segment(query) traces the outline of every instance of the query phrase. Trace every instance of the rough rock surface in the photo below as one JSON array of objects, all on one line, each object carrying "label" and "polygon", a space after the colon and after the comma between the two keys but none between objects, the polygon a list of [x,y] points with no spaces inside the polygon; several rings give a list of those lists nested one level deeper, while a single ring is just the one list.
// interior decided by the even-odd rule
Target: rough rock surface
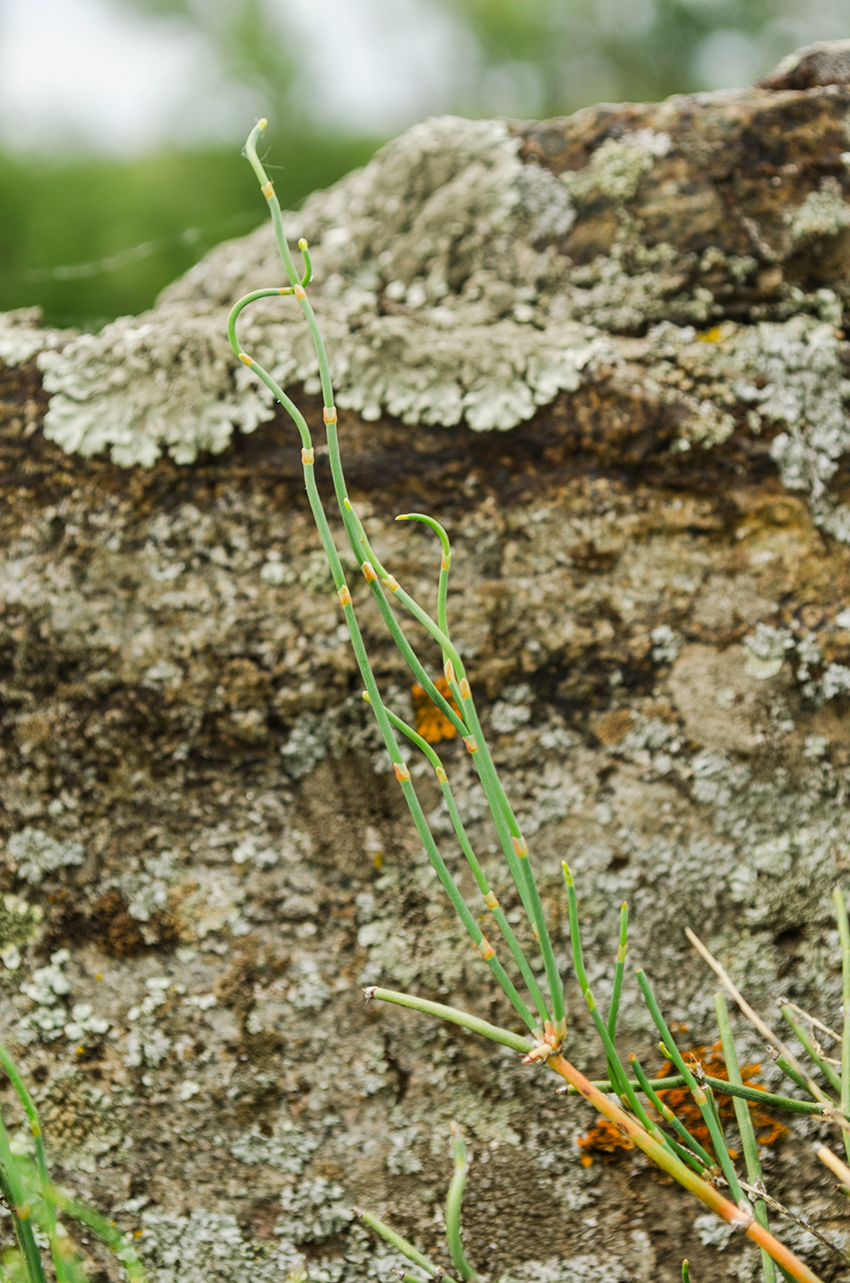
[{"label": "rough rock surface", "polygon": [[[756,1280],[758,1260],[633,1155],[582,1167],[575,1140],[594,1120],[540,1071],[409,1012],[364,1006],[358,987],[378,981],[510,1019],[445,903],[406,816],[369,719],[304,496],[295,434],[230,359],[222,334],[227,305],[245,290],[279,278],[266,228],[216,250],[145,315],[78,337],[40,330],[32,314],[0,317],[1,590],[2,813],[0,1022],[38,1093],[60,1177],[139,1237],[157,1283],[278,1279],[304,1257],[315,1283],[385,1277],[398,1260],[351,1219],[353,1202],[390,1217],[402,1232],[439,1255],[450,1118],[465,1124],[474,1152],[465,1234],[469,1254],[492,1279],[557,1283],[673,1283],[687,1254],[696,1278]],[[450,608],[512,796],[528,833],[558,951],[569,949],[559,860],[568,856],[580,887],[590,981],[607,995],[621,899],[632,906],[632,952],[694,1044],[711,1039],[711,982],[682,939],[692,924],[762,1008],[779,992],[836,1022],[841,970],[829,895],[850,870],[850,590],[844,308],[850,300],[849,88],[783,70],[775,87],[592,110],[548,123],[437,121],[417,127],[289,222],[310,237],[319,274],[315,297],[340,385],[341,433],[352,495],[382,558],[416,595],[431,593],[436,567],[431,536],[391,522],[396,511],[431,510],[450,528],[456,552]],[[770,1187],[847,1249],[850,1226],[797,1123],[765,1158]],[[303,333],[283,303],[245,316],[243,338],[318,422],[314,366]],[[513,904],[467,755],[454,740],[444,750],[472,836],[504,904]],[[411,716],[411,681],[359,587],[354,589],[380,681],[396,709]],[[569,987],[569,1055],[582,1069],[603,1070],[576,986]],[[631,989],[623,1007],[623,1047],[652,1061],[655,1038]],[[412,774],[461,885],[473,903],[428,770]],[[792,1225],[785,1235],[829,1281],[842,1276],[842,1263]],[[753,1060],[764,1052],[742,1027]]]}]

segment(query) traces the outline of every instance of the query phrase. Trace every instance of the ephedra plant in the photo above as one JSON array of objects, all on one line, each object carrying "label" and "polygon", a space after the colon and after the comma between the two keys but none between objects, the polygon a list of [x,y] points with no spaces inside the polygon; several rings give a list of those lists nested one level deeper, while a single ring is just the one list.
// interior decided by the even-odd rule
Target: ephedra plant
[{"label": "ephedra plant", "polygon": [[[625,977],[628,914],[622,907],[611,1002],[603,1014],[590,988],[582,959],[577,892],[568,866],[563,866],[574,972],[604,1050],[609,1078],[591,1083],[565,1055],[567,1028],[564,988],[535,879],[531,855],[488,748],[463,660],[452,640],[447,613],[447,591],[452,555],[448,534],[434,517],[412,512],[396,519],[426,523],[439,540],[441,557],[434,615],[409,594],[377,557],[347,492],[338,439],[337,416],[327,354],[307,290],[313,272],[306,240],[298,241],[304,268],[298,273],[285,235],[280,205],[256,149],[265,121],[258,122],[244,148],[269,207],[287,283],[251,292],[233,307],[227,330],[235,354],[269,389],[294,422],[301,439],[303,472],[307,495],[369,703],[421,843],[450,902],[525,1033],[499,1027],[462,1010],[415,995],[372,986],[366,999],[395,1004],[451,1022],[514,1050],[525,1063],[543,1065],[566,1081],[566,1091],[582,1096],[668,1176],[761,1249],[764,1279],[769,1283],[780,1277],[818,1283],[813,1271],[770,1232],[762,1184],[758,1150],[747,1102],[755,1098],[758,1103],[832,1119],[848,1137],[850,1102],[850,936],[843,899],[836,895],[844,963],[844,1021],[840,1063],[833,1066],[798,1023],[796,1031],[832,1090],[825,1093],[774,1035],[769,1035],[781,1069],[808,1095],[806,1100],[764,1093],[742,1085],[724,994],[717,996],[716,1011],[729,1080],[713,1080],[680,1052],[643,971],[637,971],[637,983],[676,1075],[652,1082],[636,1056],[624,1064],[617,1049],[618,1010]],[[253,301],[277,295],[293,296],[308,326],[318,362],[333,496],[358,572],[365,578],[384,623],[414,677],[462,739],[479,775],[509,876],[536,940],[536,957],[529,957],[513,930],[475,854],[456,803],[447,770],[433,747],[384,702],[367,654],[343,563],[336,548],[316,477],[316,453],[305,415],[237,339],[237,318]],[[505,952],[500,956],[457,887],[427,821],[401,745],[424,755],[436,774],[455,835]],[[460,1207],[466,1163],[459,1134],[453,1141],[456,1168],[447,1215],[449,1253],[457,1276],[465,1280],[475,1276],[460,1242]],[[419,622],[440,649],[451,703],[421,661],[399,621],[407,615]],[[657,1092],[674,1085],[688,1088],[710,1139],[710,1149],[701,1144],[663,1102]],[[747,1180],[739,1173],[729,1153],[717,1107],[717,1091],[734,1096]],[[363,1212],[365,1221],[426,1275],[454,1280],[390,1228]],[[834,1169],[850,1188],[850,1171],[828,1150]]]}]

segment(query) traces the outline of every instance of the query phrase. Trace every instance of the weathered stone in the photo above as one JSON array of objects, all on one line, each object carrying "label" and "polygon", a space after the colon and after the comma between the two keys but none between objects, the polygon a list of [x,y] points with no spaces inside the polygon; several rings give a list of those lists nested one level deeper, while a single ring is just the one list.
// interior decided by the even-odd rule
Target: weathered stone
[{"label": "weathered stone", "polygon": [[[474,1152],[465,1222],[469,1253],[492,1278],[673,1283],[687,1254],[696,1277],[756,1279],[758,1263],[704,1217],[632,1155],[582,1168],[574,1141],[593,1117],[512,1055],[407,1012],[364,1006],[359,986],[381,982],[511,1019],[446,904],[405,813],[367,710],[307,506],[296,434],[227,355],[222,318],[241,291],[280,278],[266,228],[213,252],[142,319],[117,322],[98,337],[42,333],[31,314],[2,318],[0,374],[3,832],[2,1023],[40,1097],[61,1179],[134,1231],[159,1281],[279,1277],[303,1255],[316,1283],[384,1277],[397,1260],[351,1219],[351,1203],[371,1208],[442,1259],[436,1211],[448,1187],[448,1119],[464,1123]],[[570,859],[583,907],[587,971],[601,1001],[609,994],[619,902],[632,906],[632,953],[694,1045],[713,1040],[712,983],[681,934],[691,924],[765,1011],[779,991],[833,1023],[839,1019],[840,969],[830,894],[850,870],[850,593],[844,309],[848,296],[847,86],[815,83],[588,110],[544,124],[445,121],[419,126],[287,223],[315,241],[316,303],[339,379],[340,430],[351,493],[380,556],[418,597],[433,594],[438,556],[428,532],[392,523],[395,512],[433,511],[453,535],[451,619],[526,834],[564,967],[569,948],[560,860]],[[797,1125],[766,1157],[768,1184],[846,1249],[850,1224]],[[322,421],[307,341],[285,301],[243,318],[244,341],[288,384],[313,425]],[[440,745],[472,837],[505,908],[516,910],[469,758],[455,739]],[[388,702],[411,718],[411,680],[353,574],[353,595]],[[413,779],[470,905],[476,892],[456,853],[431,770],[412,758]],[[594,1074],[604,1068],[577,985],[569,985],[569,1056]],[[655,1037],[631,987],[623,1003],[623,1046],[656,1067]],[[842,1277],[840,1261],[790,1233],[826,1281]],[[757,1039],[740,1027],[746,1057],[766,1059]],[[317,448],[319,485],[330,493],[326,460]]]}]

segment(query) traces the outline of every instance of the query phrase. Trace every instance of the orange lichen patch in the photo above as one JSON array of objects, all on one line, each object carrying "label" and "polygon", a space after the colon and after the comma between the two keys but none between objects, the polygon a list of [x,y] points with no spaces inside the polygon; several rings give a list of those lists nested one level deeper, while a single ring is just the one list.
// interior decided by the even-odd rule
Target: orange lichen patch
[{"label": "orange lichen patch", "polygon": [[[602,1157],[603,1161],[615,1161],[635,1146],[606,1119],[599,1117],[593,1127],[583,1136],[577,1139],[583,1166],[591,1166],[594,1156]],[[708,1132],[698,1108],[685,1086],[659,1091],[658,1096],[678,1117],[693,1136],[710,1153],[714,1152]],[[718,1041],[710,1048],[698,1046],[682,1053],[688,1066],[701,1065],[708,1077],[729,1080],[721,1049]],[[759,1146],[774,1146],[787,1135],[787,1128],[766,1110],[761,1109],[756,1102],[750,1102],[749,1107]],[[717,1091],[715,1097],[721,1119],[735,1121],[733,1098]],[[757,1081],[760,1070],[759,1063],[741,1067],[741,1075],[745,1086],[758,1090],[765,1090]],[[666,1062],[653,1077],[673,1077],[677,1072],[671,1062]],[[730,1150],[733,1159],[739,1156]]]},{"label": "orange lichen patch", "polygon": [[[438,709],[422,686],[414,684],[412,693],[415,715],[415,729],[429,744],[436,744],[456,737],[457,731],[445,715]],[[436,680],[435,685],[440,693],[446,698],[452,708],[460,715],[454,700],[451,695],[449,685],[443,676]]]},{"label": "orange lichen patch", "polygon": [[[680,1119],[696,1139],[711,1153],[710,1138],[698,1109],[686,1086],[659,1092],[659,1097]],[[727,1080],[728,1076],[719,1041],[710,1048],[698,1046],[682,1053],[686,1063],[690,1066],[701,1065],[706,1075],[712,1078]],[[773,1116],[753,1102],[748,1102],[758,1143],[762,1146],[774,1145],[787,1134],[787,1128]],[[761,1067],[758,1063],[741,1066],[741,1075],[744,1085],[755,1090],[764,1090],[758,1082]],[[716,1091],[718,1110],[723,1121],[734,1121],[734,1104],[731,1096]],[[671,1076],[677,1072],[669,1061],[664,1063],[657,1077]]]},{"label": "orange lichen patch", "polygon": [[601,1156],[604,1161],[614,1161],[621,1157],[624,1152],[634,1150],[634,1144],[628,1137],[624,1136],[614,1124],[600,1116],[593,1127],[583,1136],[579,1137],[576,1142],[581,1152],[580,1162],[583,1167],[591,1166],[595,1156]]}]

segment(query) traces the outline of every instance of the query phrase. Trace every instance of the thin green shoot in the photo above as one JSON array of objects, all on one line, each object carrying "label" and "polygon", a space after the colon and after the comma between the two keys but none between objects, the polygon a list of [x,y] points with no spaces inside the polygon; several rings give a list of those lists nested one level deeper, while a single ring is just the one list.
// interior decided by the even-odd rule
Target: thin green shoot
[{"label": "thin green shoot", "polygon": [[[788,1111],[814,1117],[825,1117],[823,1106],[816,1102],[804,1101],[745,1086],[738,1087],[723,1080],[706,1075],[706,1081],[717,1092],[756,1103],[766,1107]],[[682,1087],[686,1082],[680,1074],[662,1078],[648,1079],[649,1086],[656,1091]],[[592,1080],[593,1085],[603,1091],[609,1092],[617,1089],[610,1079]],[[642,1090],[641,1083],[636,1079],[630,1082],[635,1089]],[[579,1094],[572,1088],[565,1088],[565,1094]]]},{"label": "thin green shoot", "polygon": [[818,1068],[831,1086],[840,1096],[842,1092],[842,1084],[840,1076],[826,1060],[815,1045],[814,1040],[808,1036],[800,1024],[795,1018],[794,1014],[787,1004],[783,1004],[780,1009],[783,1017],[813,1062]]},{"label": "thin green shoot", "polygon": [[449,1252],[454,1266],[465,1283],[477,1279],[477,1273],[468,1260],[464,1251],[461,1234],[461,1222],[462,1204],[469,1167],[469,1160],[466,1147],[460,1127],[453,1121],[451,1125],[451,1145],[454,1169],[447,1196],[446,1211],[446,1233]]},{"label": "thin green shoot", "polygon": [[[314,451],[306,421],[291,401],[261,366],[241,350],[236,339],[235,317],[230,329],[232,346],[239,356],[266,384],[295,421],[302,439],[302,461],[309,500],[340,600],[357,662],[383,738],[417,830],[428,855],[464,924],[478,947],[482,945],[483,935],[462,900],[448,875],[422,810],[377,686],[359,628],[347,584],[316,486],[314,470]],[[260,180],[271,209],[279,249],[295,295],[307,319],[320,367],[333,480],[344,524],[351,544],[357,555],[359,523],[347,499],[336,437],[336,418],[327,359],[313,312],[302,285],[296,279],[294,267],[283,232],[279,204],[255,152],[259,126],[249,138],[245,151]],[[502,970],[498,979],[507,993],[511,984]],[[501,967],[497,960],[493,970]]]},{"label": "thin green shoot", "polygon": [[[441,543],[442,553],[440,574],[438,583],[437,626],[448,636],[447,605],[448,577],[451,564],[452,555],[449,537],[443,526],[434,518],[428,515],[419,513],[410,513],[397,516],[395,521],[414,521],[424,523],[437,533]],[[444,653],[444,663],[446,657]]]},{"label": "thin green shoot", "polygon": [[35,1239],[33,1227],[33,1210],[26,1191],[25,1167],[12,1153],[5,1125],[0,1118],[0,1167],[3,1190],[11,1211],[15,1231],[29,1283],[45,1283],[45,1275],[40,1252]]},{"label": "thin green shoot", "polygon": [[531,1040],[494,1025],[459,1009],[412,995],[372,986],[363,990],[367,1002],[373,999],[405,1007],[457,1025],[526,1055],[534,1045]]},{"label": "thin green shoot", "polygon": [[711,1087],[706,1091],[698,1083],[694,1075],[687,1065],[673,1039],[661,1012],[645,973],[639,969],[637,973],[638,983],[649,1011],[661,1035],[670,1058],[678,1071],[682,1075],[707,1127],[717,1159],[735,1202],[739,1204],[743,1196],[743,1192],[726,1146],[722,1128],[719,1124]]},{"label": "thin green shoot", "polygon": [[844,1129],[850,1129],[850,1121],[834,1108],[835,1102],[829,1098],[806,1072],[794,1054],[757,1013],[745,999],[724,968],[690,928],[685,928],[685,934],[695,949],[711,968],[727,991],[747,1018],[762,1035],[777,1054],[776,1064],[797,1083],[801,1078],[803,1088],[816,1100],[826,1107],[825,1111],[831,1120]]},{"label": "thin green shoot", "polygon": [[57,1283],[67,1283],[65,1245],[57,1238],[55,1211],[47,1192],[49,1188],[49,1177],[40,1121],[36,1107],[12,1057],[4,1045],[0,1042],[0,1064],[7,1075],[20,1102],[28,1122],[33,1142],[40,1194],[43,1204],[44,1231],[47,1235],[56,1274]]},{"label": "thin green shoot", "polygon": [[451,1277],[445,1274],[426,1256],[407,1240],[379,1219],[359,1208],[354,1208],[355,1214],[376,1233],[415,1265],[428,1272],[431,1278],[443,1277],[444,1283],[456,1283]]},{"label": "thin green shoot", "polygon": [[[800,1073],[793,1067],[785,1056],[775,1054],[774,1059],[776,1065],[785,1076],[797,1086],[808,1094],[812,1094],[809,1085],[809,1080]],[[824,1099],[830,1104],[836,1104],[828,1097],[824,1095]],[[822,1113],[826,1107],[823,1104],[819,1102]]]},{"label": "thin green shoot", "polygon": [[[842,1011],[843,1017],[841,1047],[841,1079],[840,1108],[845,1117],[850,1118],[850,922],[843,893],[840,888],[836,887],[833,894],[838,926],[842,961]],[[846,1156],[850,1162],[850,1135],[844,1131],[843,1138]]]},{"label": "thin green shoot", "polygon": [[618,946],[612,994],[607,1023],[608,1033],[613,1043],[616,1038],[616,1029],[628,947],[627,939],[628,931],[628,904],[624,901],[621,907]]},{"label": "thin green shoot", "polygon": [[[541,991],[523,951],[496,897],[492,891],[470,842],[456,804],[446,771],[439,756],[430,744],[409,725],[387,708],[387,714],[393,726],[411,740],[423,753],[433,768],[440,784],[447,810],[460,845],[484,900],[508,945],[532,997],[542,1022],[549,1017]],[[521,1014],[525,1022],[533,1032],[537,1027],[537,1023],[526,1008]],[[364,699],[368,702],[368,694],[364,692]]]},{"label": "thin green shoot", "polygon": [[[679,1135],[688,1149],[696,1156],[701,1168],[709,1171],[716,1170],[716,1162],[691,1134],[669,1106],[662,1101],[644,1072],[636,1056],[632,1053],[629,1058],[642,1090],[656,1110]],[[684,1085],[684,1079],[680,1077],[679,1082]]]},{"label": "thin green shoot", "polygon": [[578,906],[572,874],[567,864],[562,861],[562,870],[567,889],[571,947],[575,973],[596,1029],[604,1048],[608,1065],[619,1096],[631,1109],[647,1132],[683,1161],[691,1163],[691,1156],[681,1153],[677,1144],[651,1119],[628,1078],[590,988],[583,961],[578,915]]},{"label": "thin green shoot", "polygon": [[[742,1145],[748,1183],[758,1188],[762,1180],[762,1171],[754,1128],[748,1105],[739,1098],[732,1098]],[[739,1086],[743,1085],[735,1043],[730,1023],[725,993],[715,993],[714,1002],[723,1055],[730,1083]],[[769,1254],[762,1250],[761,1255],[762,1269],[765,1283],[776,1283],[776,1266]],[[769,1229],[766,1203],[759,1198],[754,1204],[754,1216],[765,1229]]]}]

